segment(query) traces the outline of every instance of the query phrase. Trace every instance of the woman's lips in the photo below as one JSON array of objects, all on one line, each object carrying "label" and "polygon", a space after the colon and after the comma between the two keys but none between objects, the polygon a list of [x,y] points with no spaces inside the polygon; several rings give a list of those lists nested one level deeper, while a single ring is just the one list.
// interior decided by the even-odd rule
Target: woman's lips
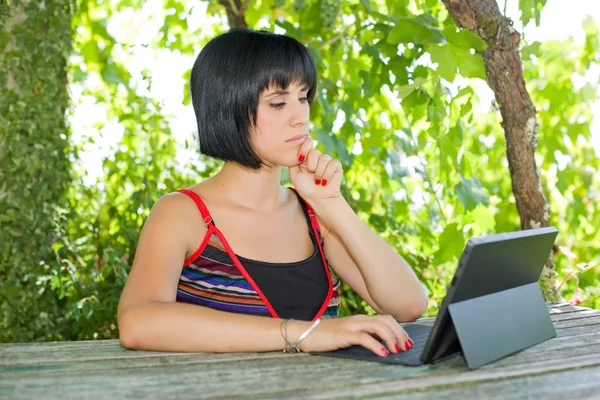
[{"label": "woman's lips", "polygon": [[301,143],[305,140],[308,135],[304,134],[306,135],[299,135],[290,139],[286,140],[286,143]]}]

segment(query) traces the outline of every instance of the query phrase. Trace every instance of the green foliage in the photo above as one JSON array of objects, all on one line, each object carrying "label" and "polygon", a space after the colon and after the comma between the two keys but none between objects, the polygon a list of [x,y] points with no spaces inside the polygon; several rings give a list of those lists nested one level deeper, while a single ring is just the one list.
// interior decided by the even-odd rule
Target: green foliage
[{"label": "green foliage", "polygon": [[[111,154],[103,160],[103,175],[91,186],[85,183],[86,171],[79,161],[75,165],[75,182],[70,189],[68,207],[61,213],[66,226],[53,248],[62,265],[50,275],[41,278],[50,284],[52,289],[69,299],[64,313],[73,328],[72,339],[110,338],[117,336],[116,311],[121,291],[132,263],[141,227],[151,208],[160,196],[179,188],[190,186],[200,176],[209,176],[219,163],[208,160],[203,164],[182,166],[177,160],[176,142],[171,133],[167,118],[162,111],[160,102],[147,96],[134,80],[128,69],[114,54],[131,52],[127,45],[118,42],[107,32],[105,20],[97,20],[97,15],[107,15],[111,10],[105,2],[96,3],[90,2],[75,15],[72,23],[79,28],[75,40],[75,53],[83,57],[84,63],[71,65],[73,79],[84,87],[83,95],[96,99],[105,106],[108,121],[113,121],[123,132],[122,138]],[[101,137],[105,128],[103,124],[95,127],[88,140],[93,141]],[[169,45],[164,36],[155,40],[164,46]],[[179,4],[170,1],[166,6]],[[93,85],[97,79],[102,85]]]},{"label": "green foliage", "polygon": [[0,4],[0,299],[1,308],[0,342],[61,339],[70,336],[70,328],[62,311],[65,302],[56,292],[48,290],[40,278],[48,272],[54,262],[52,244],[60,227],[56,208],[65,202],[64,196],[70,181],[70,156],[69,133],[64,116],[69,103],[67,92],[67,59],[71,52],[71,5],[69,0],[46,3],[46,8],[40,8],[37,2],[14,1]]},{"label": "green foliage", "polygon": [[320,0],[321,16],[321,21],[324,29],[329,30],[335,28],[335,24],[342,5],[342,0]]},{"label": "green foliage", "polygon": [[[359,216],[403,256],[415,270],[431,295],[428,316],[436,314],[468,237],[519,229],[519,217],[514,203],[499,112],[482,111],[472,84],[486,77],[480,53],[487,45],[474,34],[457,28],[441,2],[401,0],[369,1],[294,0],[257,2],[244,14],[249,26],[283,31],[307,44],[317,63],[319,74],[318,95],[311,109],[312,130],[321,150],[342,161],[346,172],[343,193]],[[44,255],[45,270],[25,269],[36,279],[45,295],[53,294],[64,310],[49,307],[43,311],[68,328],[42,326],[25,338],[20,331],[11,335],[19,340],[46,339],[41,329],[57,337],[76,339],[116,337],[116,306],[134,254],[140,229],[152,205],[161,195],[210,176],[219,164],[202,158],[192,165],[181,166],[168,118],[159,101],[151,98],[145,84],[153,87],[148,76],[136,80],[129,71],[130,46],[116,41],[107,30],[108,19],[130,6],[140,6],[128,0],[113,1],[83,0],[72,22],[77,29],[74,54],[82,61],[71,63],[71,80],[84,87],[83,96],[94,98],[107,111],[107,119],[124,133],[115,150],[103,161],[103,173],[94,185],[85,184],[86,171],[75,158],[74,184],[69,187],[66,204],[55,219],[53,253]],[[600,191],[598,157],[590,146],[591,103],[598,98],[598,82],[576,86],[569,71],[583,76],[599,55],[598,29],[589,21],[585,23],[586,43],[581,47],[570,42],[524,43],[522,53],[525,78],[538,112],[539,131],[537,156],[544,189],[550,201],[552,222],[560,231],[554,256],[561,293],[568,299],[580,295],[586,305],[600,308],[599,257]],[[181,0],[164,1],[165,19],[158,35],[147,42],[150,47],[192,58],[209,37],[227,28],[218,24],[191,29],[186,22],[195,7]],[[342,315],[374,312],[346,285],[342,285]],[[538,18],[543,1],[521,1],[524,19]],[[224,8],[211,0],[207,13],[224,17]],[[100,125],[89,134],[88,141],[110,133]],[[189,87],[181,87],[184,103],[189,105]]]},{"label": "green foliage", "polygon": [[531,19],[535,19],[536,26],[540,26],[540,18],[542,9],[545,5],[547,0],[519,0],[519,8],[521,11],[521,17],[520,19],[524,26],[528,24]]},{"label": "green foliage", "polygon": [[589,17],[582,25],[586,34],[584,46],[574,45],[570,39],[564,42],[549,41],[541,44],[533,43],[539,56],[524,62],[524,72],[529,91],[538,109],[540,127],[538,141],[539,164],[543,175],[546,193],[549,193],[551,209],[551,223],[559,228],[562,236],[555,259],[560,277],[563,282],[562,291],[568,297],[579,292],[584,301],[581,305],[600,308],[600,233],[597,228],[600,223],[600,158],[591,145],[590,122],[593,116],[591,111],[592,103],[598,99],[599,81],[580,83],[580,79],[598,58],[600,51],[600,43],[598,29]]}]

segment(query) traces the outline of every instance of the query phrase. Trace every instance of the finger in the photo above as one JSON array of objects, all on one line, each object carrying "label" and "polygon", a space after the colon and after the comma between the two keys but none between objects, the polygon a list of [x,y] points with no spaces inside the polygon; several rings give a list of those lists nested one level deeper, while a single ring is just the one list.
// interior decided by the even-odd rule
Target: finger
[{"label": "finger", "polygon": [[315,183],[319,182],[320,183],[324,178],[324,174],[326,169],[328,165],[332,160],[331,156],[322,153],[318,159],[317,166],[314,173],[315,177]]},{"label": "finger", "polygon": [[[372,335],[376,335],[385,342],[385,345],[390,352],[395,353],[399,352],[396,347],[397,343],[395,334],[389,326],[380,319],[376,318],[369,319],[368,325],[363,325],[360,330],[361,331],[368,333]],[[378,344],[381,346],[381,343]]]},{"label": "finger", "polygon": [[407,333],[398,323],[391,315],[382,315],[381,319],[392,331],[395,337],[395,339],[401,351],[408,351],[414,344]]},{"label": "finger", "polygon": [[[339,172],[343,172],[342,169],[342,163],[337,160],[331,160],[331,158],[322,174],[322,186],[326,186],[327,182],[331,182],[335,173]],[[317,175],[317,173],[314,174]]]},{"label": "finger", "polygon": [[300,147],[298,151],[298,159],[300,162],[304,162],[307,158],[308,154],[313,147],[314,146],[312,138],[308,135],[304,142],[300,145]]},{"label": "finger", "polygon": [[390,352],[397,353],[401,351],[398,344],[396,335],[393,329],[389,325],[382,321],[377,321],[377,323],[371,326],[372,331],[369,333],[376,333],[385,343],[387,348]]},{"label": "finger", "polygon": [[379,356],[385,357],[389,355],[389,351],[384,347],[382,345],[379,341],[369,334],[363,331],[356,332],[356,336],[355,340],[356,344],[360,345],[370,350],[375,354]]},{"label": "finger", "polygon": [[306,169],[311,173],[314,173],[316,169],[318,164],[319,158],[321,156],[321,152],[319,150],[312,148],[314,149],[310,149],[307,155],[307,158],[304,164]]}]

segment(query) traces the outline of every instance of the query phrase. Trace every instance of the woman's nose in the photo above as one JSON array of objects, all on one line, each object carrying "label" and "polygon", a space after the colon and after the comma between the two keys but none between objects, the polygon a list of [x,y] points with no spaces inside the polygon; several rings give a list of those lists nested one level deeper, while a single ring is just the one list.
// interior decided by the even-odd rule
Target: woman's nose
[{"label": "woman's nose", "polygon": [[299,126],[303,125],[307,123],[307,117],[299,114],[295,114],[291,119],[291,125],[295,126]]}]

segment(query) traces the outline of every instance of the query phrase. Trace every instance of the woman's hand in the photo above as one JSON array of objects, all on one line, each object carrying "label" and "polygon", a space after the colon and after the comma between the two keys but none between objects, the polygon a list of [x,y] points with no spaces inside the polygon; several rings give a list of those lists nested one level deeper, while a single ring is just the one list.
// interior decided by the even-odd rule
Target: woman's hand
[{"label": "woman's hand", "polygon": [[[356,345],[363,346],[379,356],[386,356],[390,353],[396,353],[409,350],[414,343],[405,331],[391,315],[368,316],[364,315],[356,315],[342,318],[322,319],[320,324],[297,346],[302,352],[314,352],[331,351]],[[297,326],[294,332],[299,332],[298,328],[304,329],[295,337],[289,335],[287,340],[294,341],[311,323],[302,321],[302,326]],[[292,328],[293,324],[301,325],[296,321],[291,321],[288,327]],[[382,346],[378,338],[385,342],[385,347]]]},{"label": "woman's hand", "polygon": [[328,156],[313,148],[313,142],[309,135],[300,147],[298,154],[298,158],[299,166],[289,167],[290,178],[294,186],[302,198],[310,203],[325,200],[330,200],[335,199],[341,196],[340,187],[343,175],[342,163]]}]

